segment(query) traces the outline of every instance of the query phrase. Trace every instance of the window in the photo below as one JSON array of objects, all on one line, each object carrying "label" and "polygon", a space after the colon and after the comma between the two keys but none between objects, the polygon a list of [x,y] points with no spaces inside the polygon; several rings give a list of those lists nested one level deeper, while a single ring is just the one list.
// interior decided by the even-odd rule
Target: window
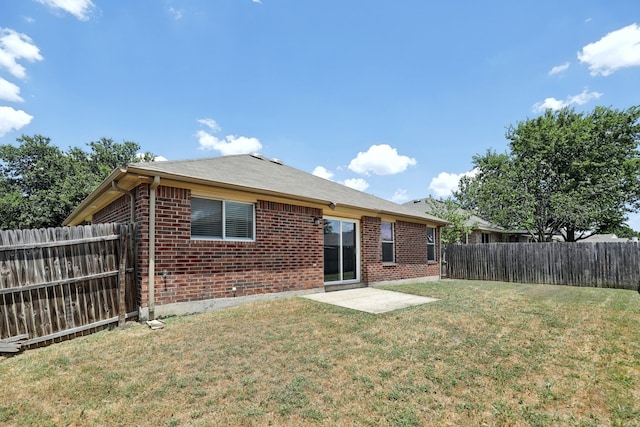
[{"label": "window", "polygon": [[254,208],[253,204],[198,198],[193,197],[191,201],[191,237],[198,239],[254,240]]},{"label": "window", "polygon": [[393,223],[387,222],[382,222],[381,225],[382,254],[382,263],[394,263],[394,230]]},{"label": "window", "polygon": [[436,229],[432,227],[427,227],[427,261],[436,261],[436,243],[435,239],[436,235]]},{"label": "window", "polygon": [[482,233],[481,237],[482,241],[482,243],[490,243],[490,234],[486,233]]}]

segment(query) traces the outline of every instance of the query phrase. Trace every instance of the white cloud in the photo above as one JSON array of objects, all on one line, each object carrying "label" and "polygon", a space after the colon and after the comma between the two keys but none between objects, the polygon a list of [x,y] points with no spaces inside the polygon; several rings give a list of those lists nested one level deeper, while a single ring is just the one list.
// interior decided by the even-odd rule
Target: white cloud
[{"label": "white cloud", "polygon": [[20,92],[20,88],[16,85],[0,77],[0,99],[12,102],[21,102],[24,100],[19,96]]},{"label": "white cloud", "polygon": [[[369,187],[369,183],[365,180],[361,178],[351,178],[340,182],[339,183],[347,187],[361,191],[365,191]],[[316,166],[311,174],[328,180],[333,181],[334,173],[328,170],[322,166]]]},{"label": "white cloud", "polygon": [[458,185],[461,178],[465,176],[473,177],[478,173],[475,169],[471,171],[459,174],[444,172],[439,173],[438,176],[432,179],[429,185],[429,189],[434,192],[436,197],[447,197],[454,191],[458,189]]},{"label": "white cloud", "polygon": [[210,132],[201,130],[196,133],[199,141],[199,149],[204,150],[214,150],[219,152],[223,155],[244,154],[258,152],[262,149],[262,145],[257,138],[232,135],[228,135],[224,138],[219,138],[212,133],[218,133],[221,129],[217,122],[210,118],[196,120],[210,129]]},{"label": "white cloud", "polygon": [[587,92],[587,89],[585,88],[582,93],[572,96],[568,98],[568,103],[571,104],[583,105],[594,99],[598,99],[604,94],[597,92]]},{"label": "white cloud", "polygon": [[401,203],[405,202],[410,199],[409,198],[406,189],[397,189],[391,199],[391,201],[395,202],[396,203]]},{"label": "white cloud", "polygon": [[61,9],[71,14],[81,21],[85,21],[89,19],[89,14],[95,6],[91,0],[35,0],[42,4],[50,7],[54,9]]},{"label": "white cloud", "polygon": [[570,62],[566,62],[566,63],[559,65],[553,67],[548,73],[548,75],[553,75],[564,72],[565,71],[570,67]]},{"label": "white cloud", "polygon": [[26,72],[24,67],[17,62],[17,60],[24,59],[30,62],[39,61],[43,59],[38,48],[27,35],[19,33],[13,30],[5,28],[0,28],[0,68],[6,69],[9,73],[18,78],[23,79],[26,77]]},{"label": "white cloud", "polygon": [[591,76],[601,75],[606,77],[619,69],[627,67],[640,66],[640,27],[635,23],[628,26],[609,33],[596,42],[584,46],[577,56],[581,63],[588,63]]},{"label": "white cloud", "polygon": [[[26,72],[25,67],[18,63],[19,60],[26,60],[30,62],[38,61],[43,59],[37,47],[28,36],[6,28],[0,28],[0,70],[5,69],[12,75],[17,78],[22,79],[26,78]],[[22,110],[17,110],[7,106],[0,106],[0,137],[13,130],[18,130],[30,123],[33,117]],[[20,96],[20,88],[16,85],[0,77],[0,99],[12,102],[21,102],[24,100]]]},{"label": "white cloud", "polygon": [[312,174],[319,177],[329,180],[334,176],[334,174],[322,166],[318,166],[313,170]]},{"label": "white cloud", "polygon": [[257,138],[232,135],[228,135],[222,139],[201,130],[195,135],[198,137],[201,150],[214,150],[219,152],[223,155],[246,154],[259,151],[262,149],[262,145]]},{"label": "white cloud", "polygon": [[198,122],[208,127],[210,132],[201,130],[196,133],[199,143],[199,149],[204,150],[214,150],[219,152],[223,155],[244,154],[258,152],[262,149],[262,145],[257,138],[232,135],[228,135],[222,139],[212,134],[222,130],[215,120],[208,118],[203,119],[199,119]]},{"label": "white cloud", "polygon": [[183,16],[183,12],[184,11],[175,9],[172,7],[170,7],[169,10],[170,15],[176,20],[180,20]]},{"label": "white cloud", "polygon": [[348,167],[351,171],[362,174],[368,175],[372,172],[378,175],[389,175],[404,172],[410,166],[416,165],[416,160],[412,158],[403,155],[399,155],[396,149],[386,144],[380,145],[372,145],[367,152],[359,152],[354,160],[351,161]]},{"label": "white cloud", "polygon": [[353,178],[351,179],[347,179],[344,181],[344,185],[350,188],[361,191],[365,191],[369,186],[368,182],[365,180],[361,178]]},{"label": "white cloud", "polygon": [[262,1],[260,0],[252,0],[253,3],[262,4]]},{"label": "white cloud", "polygon": [[16,110],[10,107],[4,106],[0,106],[0,137],[2,137],[7,133],[13,130],[18,130],[25,126],[29,124],[34,117],[21,110]]},{"label": "white cloud", "polygon": [[533,108],[532,108],[534,112],[541,112],[547,109],[558,110],[562,108],[567,105],[568,105],[565,101],[559,100],[553,97],[549,98],[545,98],[544,102],[534,104]]},{"label": "white cloud", "polygon": [[597,92],[588,92],[586,88],[579,94],[567,97],[565,100],[559,100],[553,97],[547,98],[542,102],[534,104],[532,108],[533,112],[542,112],[548,109],[554,110],[558,110],[571,105],[583,105],[593,100],[598,99],[604,94]]},{"label": "white cloud", "polygon": [[210,128],[213,132],[219,132],[221,129],[215,120],[214,120],[210,118],[206,118],[204,119],[199,119],[198,122],[205,125]]}]

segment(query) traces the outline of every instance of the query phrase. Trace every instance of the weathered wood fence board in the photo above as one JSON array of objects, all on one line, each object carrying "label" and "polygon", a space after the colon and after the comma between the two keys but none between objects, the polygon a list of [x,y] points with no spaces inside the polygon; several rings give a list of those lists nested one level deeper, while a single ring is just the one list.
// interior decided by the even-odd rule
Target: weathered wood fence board
[{"label": "weathered wood fence board", "polygon": [[636,242],[620,243],[504,243],[457,245],[448,245],[445,249],[447,265],[447,274],[449,278],[460,279],[489,280],[511,282],[551,284],[637,290],[640,282],[640,246]]},{"label": "weathered wood fence board", "polygon": [[25,346],[59,338],[114,323],[121,323],[128,317],[137,315],[134,273],[134,226],[127,224],[100,224],[89,226],[67,227],[35,230],[16,230],[0,231],[0,341],[11,342],[18,336]]}]

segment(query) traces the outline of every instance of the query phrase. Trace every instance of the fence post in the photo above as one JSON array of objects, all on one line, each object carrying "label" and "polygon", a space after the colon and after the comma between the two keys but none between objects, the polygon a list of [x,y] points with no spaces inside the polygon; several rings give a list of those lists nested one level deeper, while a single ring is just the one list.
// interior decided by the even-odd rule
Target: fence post
[{"label": "fence post", "polygon": [[120,237],[119,241],[120,253],[118,283],[119,305],[118,310],[119,313],[118,318],[118,325],[123,326],[126,320],[126,265],[128,250],[128,244],[129,240],[128,237],[129,225],[119,224]]}]

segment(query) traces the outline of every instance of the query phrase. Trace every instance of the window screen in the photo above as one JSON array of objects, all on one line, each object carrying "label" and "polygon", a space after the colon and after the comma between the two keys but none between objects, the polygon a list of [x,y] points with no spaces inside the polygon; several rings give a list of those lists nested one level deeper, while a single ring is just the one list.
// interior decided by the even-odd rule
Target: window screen
[{"label": "window screen", "polygon": [[224,202],[225,210],[225,238],[238,239],[253,239],[253,205],[244,203],[230,202]]},{"label": "window screen", "polygon": [[191,236],[196,237],[223,238],[222,227],[222,222],[223,218],[222,211],[222,201],[197,198],[192,198],[191,203]]},{"label": "window screen", "polygon": [[192,198],[191,203],[191,236],[195,238],[205,238],[239,240],[254,240],[254,207],[252,204],[199,198]]}]

